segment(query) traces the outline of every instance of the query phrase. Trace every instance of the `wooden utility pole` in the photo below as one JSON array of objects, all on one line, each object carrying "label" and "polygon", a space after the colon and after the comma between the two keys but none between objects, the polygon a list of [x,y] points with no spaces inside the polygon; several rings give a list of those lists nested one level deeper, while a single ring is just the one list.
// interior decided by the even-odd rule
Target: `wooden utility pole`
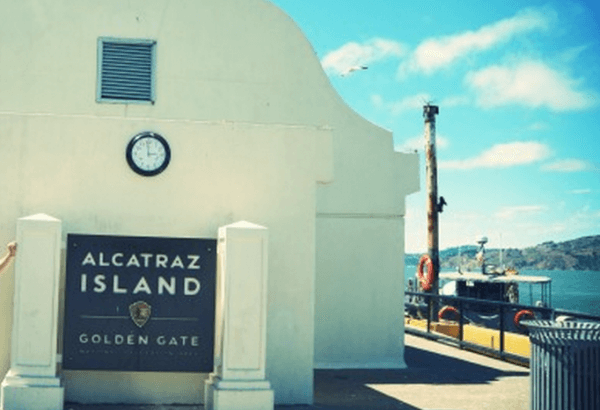
[{"label": "wooden utility pole", "polygon": [[[439,212],[437,186],[437,167],[436,144],[436,115],[439,114],[439,107],[428,104],[424,106],[425,140],[425,153],[426,169],[427,191],[427,218],[428,240],[428,252],[433,264],[433,283],[430,292],[435,295],[439,294],[439,236],[438,213]],[[429,314],[431,320],[437,320],[438,305],[437,301],[433,300]]]}]

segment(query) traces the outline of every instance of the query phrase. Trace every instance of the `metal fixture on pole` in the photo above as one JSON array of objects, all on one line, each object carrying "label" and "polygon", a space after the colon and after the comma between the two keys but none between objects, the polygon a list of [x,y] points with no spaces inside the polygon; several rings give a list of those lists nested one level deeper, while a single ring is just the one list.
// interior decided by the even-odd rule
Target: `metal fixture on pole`
[{"label": "metal fixture on pole", "polygon": [[[439,112],[439,107],[428,103],[423,108],[424,121],[425,125],[425,153],[426,169],[427,191],[427,218],[428,240],[428,253],[432,261],[433,267],[433,281],[432,286],[429,291],[436,296],[439,292],[439,236],[438,213],[442,211],[442,207],[446,204],[442,197],[438,203],[437,183],[436,129],[435,117]],[[438,304],[437,300],[431,302],[429,316],[431,320],[437,320]]]},{"label": "metal fixture on pole", "polygon": [[486,266],[485,249],[485,245],[488,241],[488,237],[483,236],[477,239],[477,243],[479,244],[479,251],[477,256],[481,263],[481,272],[482,274],[486,274]]}]

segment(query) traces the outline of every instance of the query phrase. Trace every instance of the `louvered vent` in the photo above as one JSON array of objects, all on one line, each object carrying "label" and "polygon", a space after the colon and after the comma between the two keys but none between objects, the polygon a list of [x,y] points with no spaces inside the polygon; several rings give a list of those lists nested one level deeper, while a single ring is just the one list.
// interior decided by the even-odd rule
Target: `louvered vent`
[{"label": "louvered vent", "polygon": [[131,40],[133,41],[100,39],[99,44],[99,55],[100,59],[98,100],[112,102],[154,102],[154,83],[153,79],[155,42],[144,40]]}]

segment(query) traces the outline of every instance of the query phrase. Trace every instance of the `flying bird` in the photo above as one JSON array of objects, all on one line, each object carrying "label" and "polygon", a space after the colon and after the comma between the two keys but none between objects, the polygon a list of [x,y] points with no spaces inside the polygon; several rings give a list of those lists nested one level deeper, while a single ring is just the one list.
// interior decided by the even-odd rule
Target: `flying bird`
[{"label": "flying bird", "polygon": [[341,73],[341,76],[347,76],[351,74],[356,71],[365,70],[369,69],[368,68],[367,66],[351,66]]}]

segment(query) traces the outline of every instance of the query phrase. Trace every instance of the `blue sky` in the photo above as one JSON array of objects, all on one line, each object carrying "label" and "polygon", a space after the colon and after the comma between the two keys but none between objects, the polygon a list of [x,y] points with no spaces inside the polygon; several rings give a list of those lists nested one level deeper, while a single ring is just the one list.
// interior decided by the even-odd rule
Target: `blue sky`
[{"label": "blue sky", "polygon": [[[272,0],[295,20],[310,41],[333,85],[348,104],[368,120],[393,132],[396,151],[421,151],[421,192],[407,197],[406,232],[406,251],[426,252],[425,169],[422,153],[424,145],[422,107],[427,100],[440,107],[437,119],[438,191],[449,204],[440,217],[440,248],[473,243],[478,235],[488,235],[490,247],[525,247],[548,241],[561,241],[600,233],[600,6],[590,1],[555,2],[521,1],[402,2],[387,0]],[[368,66],[367,70],[345,73],[351,66]]]}]

